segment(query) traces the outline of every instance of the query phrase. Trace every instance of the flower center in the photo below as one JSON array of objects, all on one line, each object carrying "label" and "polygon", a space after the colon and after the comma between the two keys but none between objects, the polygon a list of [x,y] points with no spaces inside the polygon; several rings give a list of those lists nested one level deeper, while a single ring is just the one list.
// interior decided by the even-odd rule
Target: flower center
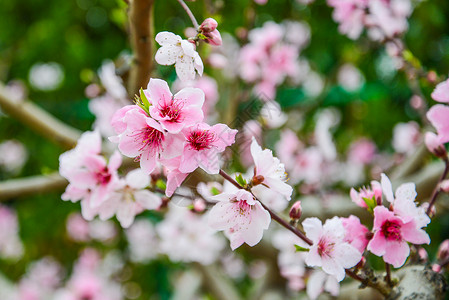
[{"label": "flower center", "polygon": [[170,119],[166,121],[175,123],[179,123],[183,120],[179,120],[181,119],[181,113],[183,106],[184,108],[184,103],[181,101],[172,98],[170,102],[168,103],[159,104],[158,108],[160,112],[161,117],[167,117]]},{"label": "flower center", "polygon": [[326,239],[322,238],[321,238],[317,246],[318,253],[321,257],[325,256],[330,257],[334,249],[335,243],[328,242]]},{"label": "flower center", "polygon": [[133,136],[135,137],[135,142],[140,142],[141,146],[138,151],[142,151],[148,147],[155,150],[156,151],[160,151],[162,147],[162,142],[164,141],[164,137],[163,132],[160,131],[154,128],[148,126],[148,127],[145,128],[136,132]]},{"label": "flower center", "polygon": [[400,241],[402,240],[401,232],[401,228],[400,223],[399,225],[397,221],[392,221],[386,220],[383,224],[381,228],[382,233],[387,240],[391,240]]},{"label": "flower center", "polygon": [[108,183],[111,179],[111,175],[109,172],[107,167],[104,168],[104,169],[96,173],[96,177],[97,181],[100,185],[104,185]]},{"label": "flower center", "polygon": [[192,148],[198,151],[205,149],[210,149],[212,146],[212,142],[214,142],[216,138],[214,134],[207,130],[200,130],[196,129],[198,130],[191,131],[189,136],[187,140],[191,147]]}]

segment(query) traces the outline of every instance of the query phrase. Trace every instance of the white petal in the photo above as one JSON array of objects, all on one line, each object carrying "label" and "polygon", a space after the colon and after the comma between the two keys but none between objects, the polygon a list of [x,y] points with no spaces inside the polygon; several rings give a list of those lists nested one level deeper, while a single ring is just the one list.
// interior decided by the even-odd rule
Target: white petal
[{"label": "white petal", "polygon": [[145,208],[150,210],[155,209],[156,209],[161,205],[162,201],[160,197],[154,194],[147,190],[140,190],[142,191],[137,191],[133,194],[137,202]]},{"label": "white petal", "polygon": [[385,195],[388,202],[393,203],[394,199],[391,181],[389,179],[383,172],[381,175],[381,184],[383,192]]},{"label": "white petal", "polygon": [[148,186],[150,182],[150,176],[141,169],[137,169],[130,171],[126,176],[126,183],[131,187],[135,189],[142,189]]},{"label": "white petal", "polygon": [[177,57],[175,68],[178,76],[181,81],[185,81],[194,80],[195,78],[195,72],[193,58],[189,56],[185,55],[184,55]]},{"label": "white petal", "polygon": [[181,42],[182,40],[182,38],[178,35],[176,35],[173,33],[165,31],[161,32],[160,32],[156,35],[155,39],[161,46],[170,45],[175,45]]},{"label": "white petal", "polygon": [[158,50],[155,56],[155,59],[158,64],[163,65],[171,65],[175,63],[177,58],[181,52],[179,47],[167,45],[160,48]]}]

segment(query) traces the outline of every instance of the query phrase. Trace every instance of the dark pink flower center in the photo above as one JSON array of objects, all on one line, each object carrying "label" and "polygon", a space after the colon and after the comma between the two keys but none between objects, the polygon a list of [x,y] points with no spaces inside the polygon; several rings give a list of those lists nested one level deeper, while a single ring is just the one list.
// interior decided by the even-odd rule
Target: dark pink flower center
[{"label": "dark pink flower center", "polygon": [[400,224],[396,221],[393,221],[387,220],[382,224],[381,231],[382,233],[387,240],[401,241],[402,239],[401,232],[401,228]]},{"label": "dark pink flower center", "polygon": [[198,129],[190,132],[190,134],[187,140],[191,147],[192,148],[198,151],[205,149],[210,149],[212,146],[212,144],[215,140],[215,135],[211,132],[207,130],[198,130]]},{"label": "dark pink flower center", "polygon": [[318,243],[317,248],[318,253],[320,256],[321,257],[325,256],[330,257],[334,249],[335,243],[330,242],[325,239],[326,238],[321,238]]},{"label": "dark pink flower center", "polygon": [[181,112],[184,106],[184,104],[182,101],[172,98],[170,102],[166,103],[165,101],[163,104],[158,104],[158,107],[160,114],[161,117],[166,117],[170,118],[167,121],[175,123],[179,123],[182,122],[181,117]]},{"label": "dark pink flower center", "polygon": [[108,183],[111,179],[111,175],[109,172],[107,167],[104,168],[104,169],[96,173],[96,178],[97,182],[101,185],[104,185]]},{"label": "dark pink flower center", "polygon": [[160,151],[162,147],[162,141],[163,143],[165,137],[164,136],[163,132],[160,131],[152,127],[147,127],[137,132],[134,134],[135,140],[135,141],[141,144],[139,151],[142,151],[148,147],[154,150],[155,151]]}]

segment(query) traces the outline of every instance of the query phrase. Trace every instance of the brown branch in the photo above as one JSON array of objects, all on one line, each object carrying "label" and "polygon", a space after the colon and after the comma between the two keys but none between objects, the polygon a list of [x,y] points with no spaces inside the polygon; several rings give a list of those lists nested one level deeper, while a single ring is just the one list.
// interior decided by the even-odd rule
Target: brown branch
[{"label": "brown branch", "polygon": [[130,35],[131,43],[134,53],[133,63],[131,67],[128,85],[128,93],[132,100],[141,87],[146,87],[150,79],[153,66],[154,38],[154,0],[130,0],[129,17]]},{"label": "brown branch", "polygon": [[44,110],[28,100],[23,101],[17,100],[13,100],[7,93],[3,85],[0,85],[0,107],[4,112],[30,128],[44,137],[52,141],[66,149],[71,149],[76,145],[77,141],[82,132],[70,126],[59,120]]},{"label": "brown branch", "polygon": [[449,161],[448,157],[444,157],[445,167],[443,172],[438,182],[437,182],[431,197],[427,211],[426,210],[427,215],[430,215],[433,206],[440,192],[440,184],[447,176],[449,172]]},{"label": "brown branch", "polygon": [[0,182],[0,201],[21,196],[33,195],[37,193],[43,193],[52,191],[57,190],[63,190],[66,186],[68,184],[67,180],[60,176],[58,172],[56,172],[46,175],[33,176],[25,178],[7,180],[7,181]]},{"label": "brown branch", "polygon": [[199,25],[195,17],[190,9],[187,5],[183,0],[177,0],[186,12],[195,28],[197,30],[199,29]]}]

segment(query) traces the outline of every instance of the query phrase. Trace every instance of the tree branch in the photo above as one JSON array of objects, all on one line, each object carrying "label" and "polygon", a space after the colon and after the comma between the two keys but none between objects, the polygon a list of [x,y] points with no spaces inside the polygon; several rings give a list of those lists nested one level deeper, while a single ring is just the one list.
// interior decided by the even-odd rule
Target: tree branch
[{"label": "tree branch", "polygon": [[58,172],[56,172],[46,175],[33,176],[25,178],[7,180],[7,181],[0,182],[0,202],[4,200],[21,196],[25,196],[40,193],[48,192],[56,190],[62,190],[66,187],[68,183],[64,177],[60,176]]},{"label": "tree branch", "polygon": [[0,106],[2,110],[10,116],[16,119],[36,132],[66,149],[71,149],[76,145],[77,141],[81,134],[81,131],[69,126],[28,100],[22,101],[13,100],[7,93],[3,85],[0,84]]},{"label": "tree branch", "polygon": [[132,100],[135,94],[138,94],[139,89],[147,85],[151,76],[151,72],[153,67],[154,35],[154,0],[133,0],[130,2],[129,15],[130,37],[132,46],[134,53],[134,57],[130,72],[128,84],[128,93]]}]

